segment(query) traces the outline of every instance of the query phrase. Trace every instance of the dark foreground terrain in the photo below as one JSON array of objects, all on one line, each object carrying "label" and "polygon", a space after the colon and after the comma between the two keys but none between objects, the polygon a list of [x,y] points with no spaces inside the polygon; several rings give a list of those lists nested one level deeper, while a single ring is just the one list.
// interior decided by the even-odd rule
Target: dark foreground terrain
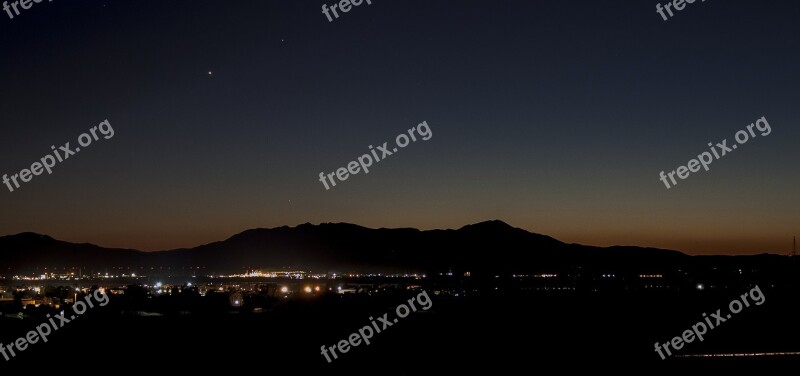
[{"label": "dark foreground terrain", "polygon": [[[485,368],[504,375],[513,372],[533,374],[555,369],[564,371],[597,370],[657,371],[670,368],[691,369],[698,366],[724,369],[744,364],[776,366],[800,362],[794,356],[777,356],[741,358],[671,358],[662,361],[654,350],[654,341],[664,343],[700,321],[703,313],[726,312],[729,301],[748,291],[707,291],[627,293],[536,292],[462,297],[430,295],[433,303],[429,310],[415,312],[373,337],[368,347],[362,343],[329,364],[320,353],[321,345],[332,346],[385,313],[394,318],[394,308],[419,292],[399,292],[382,296],[328,295],[317,299],[288,301],[262,313],[251,313],[246,310],[146,317],[121,314],[115,297],[105,308],[95,308],[52,334],[48,343],[38,342],[8,362],[0,357],[0,370],[22,370],[40,367],[80,370],[84,374],[105,374],[112,370],[204,372],[211,366],[229,373],[298,371],[302,374],[318,370],[332,374],[375,374],[400,375],[467,372],[474,374]],[[800,326],[798,322],[797,293],[762,288],[766,301],[760,306],[752,305],[705,335],[705,341],[687,344],[678,354],[787,352],[800,350]],[[45,320],[34,315],[24,320],[0,319],[0,340],[7,344]]]}]

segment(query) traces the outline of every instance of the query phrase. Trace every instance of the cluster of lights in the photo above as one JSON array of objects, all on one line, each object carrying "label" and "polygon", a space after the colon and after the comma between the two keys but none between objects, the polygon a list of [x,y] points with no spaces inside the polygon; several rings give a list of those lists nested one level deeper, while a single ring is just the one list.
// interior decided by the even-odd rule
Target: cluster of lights
[{"label": "cluster of lights", "polygon": [[211,275],[207,277],[214,278],[281,278],[300,279],[304,279],[308,273],[303,271],[261,271],[255,270],[250,272],[242,274],[220,275],[217,276]]},{"label": "cluster of lights", "polygon": [[[369,278],[373,277],[394,278],[416,278],[414,279],[426,278],[425,274],[420,275],[418,274],[411,274],[407,273],[401,274],[384,274],[380,273],[376,274],[372,273],[365,274],[357,273],[352,273],[344,274],[332,273],[332,279],[347,277],[350,278],[362,278],[366,277]],[[452,275],[451,271],[448,275]],[[440,272],[439,275],[443,275]]]},{"label": "cluster of lights", "polygon": [[135,278],[138,276],[134,273],[128,275],[124,274],[118,275],[112,275],[108,273],[103,274],[99,273],[92,275],[77,275],[73,272],[62,274],[52,273],[48,273],[36,275],[14,275],[11,279],[18,280],[36,281],[39,280],[75,280],[91,278],[105,279],[124,278]]},{"label": "cluster of lights", "polygon": [[[348,273],[344,274],[334,273],[313,274],[309,272],[301,271],[265,271],[253,270],[243,274],[217,275],[207,275],[208,278],[263,278],[316,279],[333,279],[345,277],[352,278],[371,278],[375,277],[390,278],[406,278],[423,279],[427,277],[425,274],[407,273],[398,274],[368,273]],[[126,278],[146,278],[146,276],[133,273],[128,274],[124,273],[119,274],[101,273],[76,275],[74,271],[66,274],[49,273],[34,275],[15,275],[12,279],[21,280],[63,280],[93,278],[103,279]],[[163,267],[151,267],[150,270],[163,270]],[[452,276],[453,272],[448,272],[447,275]],[[469,271],[464,275],[469,277]]]},{"label": "cluster of lights", "polygon": [[[303,288],[304,292],[309,294],[315,292],[319,292],[321,291],[321,287],[317,285],[318,286],[312,286],[308,285]],[[281,293],[286,294],[290,292],[290,290],[288,286],[283,286],[279,289]]]}]

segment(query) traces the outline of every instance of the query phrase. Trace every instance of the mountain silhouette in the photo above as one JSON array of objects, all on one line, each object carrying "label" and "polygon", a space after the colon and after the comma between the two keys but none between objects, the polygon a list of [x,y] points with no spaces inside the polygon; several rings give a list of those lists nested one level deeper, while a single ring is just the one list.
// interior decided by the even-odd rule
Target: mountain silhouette
[{"label": "mountain silhouette", "polygon": [[[726,263],[740,262],[746,256],[723,258],[689,256],[677,251],[649,248],[618,246],[605,248],[564,243],[548,236],[534,233],[494,220],[464,226],[456,230],[420,230],[411,228],[373,229],[346,223],[303,224],[295,227],[262,228],[247,230],[225,240],[191,248],[149,252],[126,249],[105,248],[94,245],[63,242],[44,235],[28,233],[0,237],[0,273],[35,272],[80,268],[85,272],[140,271],[168,271],[172,274],[191,274],[199,268],[202,274],[236,272],[257,268],[268,269],[291,268],[316,271],[429,272],[453,270],[457,272],[490,273],[502,272],[519,273],[548,272],[573,268],[640,272],[653,271],[711,261]],[[783,256],[759,259],[771,263],[778,262]]]}]

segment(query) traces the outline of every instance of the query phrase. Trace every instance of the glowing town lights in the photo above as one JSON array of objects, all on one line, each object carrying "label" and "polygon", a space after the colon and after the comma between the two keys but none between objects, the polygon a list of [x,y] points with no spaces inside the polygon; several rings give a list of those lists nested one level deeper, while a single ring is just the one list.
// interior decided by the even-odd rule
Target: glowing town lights
[{"label": "glowing town lights", "polygon": [[284,286],[282,287],[281,287],[280,291],[283,293],[288,293],[289,290],[288,287]]},{"label": "glowing town lights", "polygon": [[162,287],[162,283],[161,282],[157,282],[155,286],[156,288],[160,288]]},{"label": "glowing town lights", "polygon": [[696,290],[704,290],[704,285],[702,284],[697,284],[696,288],[698,289]]},{"label": "glowing town lights", "polygon": [[320,287],[318,286],[317,286],[313,289],[317,292],[321,291],[320,290]]},{"label": "glowing town lights", "polygon": [[306,286],[304,290],[306,293],[310,293],[312,292],[312,288],[310,286]]}]

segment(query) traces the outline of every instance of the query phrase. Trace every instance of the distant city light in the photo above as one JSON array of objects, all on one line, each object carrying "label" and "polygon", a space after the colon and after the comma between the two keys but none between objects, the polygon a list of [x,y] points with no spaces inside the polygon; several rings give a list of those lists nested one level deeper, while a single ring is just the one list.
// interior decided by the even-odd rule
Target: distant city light
[{"label": "distant city light", "polygon": [[287,293],[289,290],[287,286],[283,286],[280,291],[283,293]]},{"label": "distant city light", "polygon": [[697,289],[698,290],[704,290],[704,285],[700,283],[699,284],[698,283],[696,287]]},{"label": "distant city light", "polygon": [[310,286],[306,286],[304,290],[305,290],[306,293],[310,293],[312,292],[312,288]]}]

